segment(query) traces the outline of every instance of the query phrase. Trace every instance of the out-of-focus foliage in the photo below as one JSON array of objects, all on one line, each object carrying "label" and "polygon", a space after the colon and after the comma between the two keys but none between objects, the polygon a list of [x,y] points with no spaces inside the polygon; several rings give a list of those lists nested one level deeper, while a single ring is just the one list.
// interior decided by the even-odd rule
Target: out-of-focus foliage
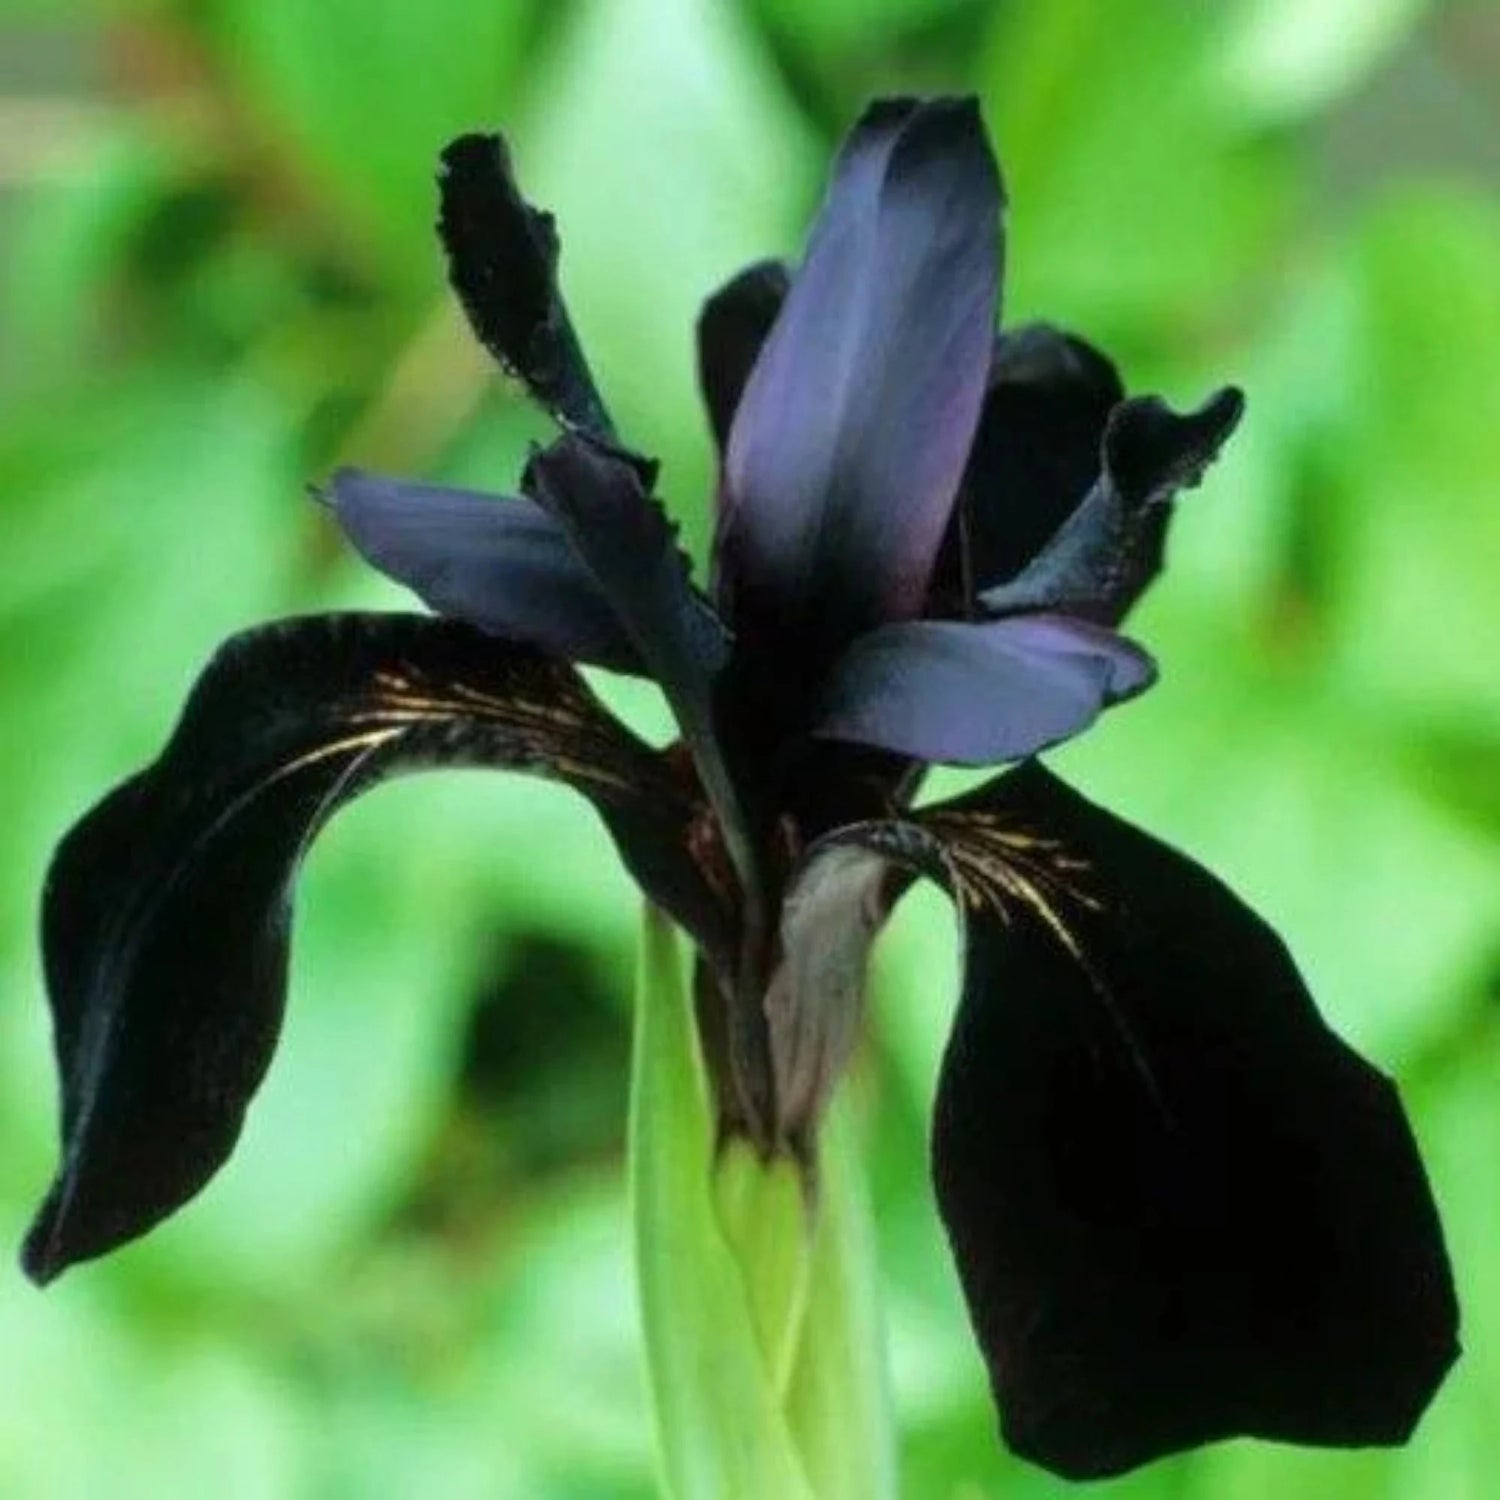
[{"label": "out-of-focus foliage", "polygon": [[[456,0],[30,0],[0,16],[0,1054],[0,1207],[16,1240],[53,1151],[53,1087],[32,928],[48,848],[73,815],[160,744],[193,672],[223,634],[278,612],[400,599],[339,548],[302,486],[343,460],[503,488],[538,425],[470,347],[443,295],[429,171],[444,137],[466,126],[506,127],[533,195],[559,212],[575,316],[630,439],[666,458],[665,492],[701,544],[712,468],[690,377],[695,303],[742,260],[794,247],[832,144],[867,94],[898,89],[979,91],[1013,190],[1010,319],[1044,314],[1106,342],[1132,380],[1190,400],[1221,377],[1249,386],[1250,422],[1206,491],[1184,504],[1169,572],[1139,622],[1164,664],[1163,685],[1060,760],[1085,787],[1213,864],[1284,930],[1334,1022],[1405,1081],[1449,1226],[1470,1351],[1406,1452],[1326,1456],[1238,1443],[1166,1464],[1098,1492],[1130,1497],[1480,1500],[1500,1465],[1500,604],[1499,25],[1492,5],[1392,0]],[[633,897],[582,806],[537,784],[454,776],[393,787],[341,817],[306,871],[287,1037],[237,1158],[204,1198],[144,1244],[41,1295],[0,1275],[0,1494],[10,1497],[649,1497],[654,1484],[622,1199]],[[951,1000],[948,916],[938,897],[913,896],[884,947],[872,1035],[851,1090],[873,1176],[906,1492],[923,1500],[1052,1496],[1063,1487],[1004,1458],[924,1180],[925,1116]],[[660,729],[660,705],[613,684],[626,712]]]}]

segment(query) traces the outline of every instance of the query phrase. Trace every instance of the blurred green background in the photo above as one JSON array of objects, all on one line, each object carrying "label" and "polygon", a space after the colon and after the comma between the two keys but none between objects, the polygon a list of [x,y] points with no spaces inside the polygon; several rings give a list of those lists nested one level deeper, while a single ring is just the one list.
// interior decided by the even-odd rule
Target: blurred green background
[{"label": "blurred green background", "polygon": [[[1250,388],[1250,422],[1176,527],[1172,567],[1138,621],[1165,666],[1162,686],[1058,760],[1089,791],[1214,865],[1286,933],[1335,1024],[1404,1081],[1450,1232],[1470,1347],[1408,1451],[1338,1456],[1232,1443],[1095,1491],[1146,1498],[1492,1497],[1500,1460],[1500,449],[1500,7],[1404,0],[660,0],[10,0],[0,20],[0,724],[0,1208],[14,1242],[52,1166],[55,1095],[32,931],[47,850],[71,818],[160,744],[194,672],[223,634],[281,612],[404,601],[339,546],[303,486],[341,460],[504,489],[537,422],[474,352],[447,300],[432,231],[434,153],[464,127],[510,131],[530,194],[559,213],[573,311],[628,438],[665,458],[664,490],[701,548],[712,458],[691,380],[691,325],[699,299],[743,261],[797,246],[834,141],[872,92],[965,89],[980,92],[1013,192],[1008,318],[1046,315],[1105,344],[1135,387],[1191,401],[1222,378]],[[341,816],[306,869],[287,1036],[236,1159],[202,1199],[143,1244],[42,1294],[0,1273],[0,1495],[7,1497],[646,1497],[654,1493],[620,1177],[635,901],[582,802],[534,781],[446,776],[393,786]],[[940,897],[914,896],[884,946],[874,1023],[854,1081],[873,1177],[907,1493],[921,1500],[1036,1500],[1067,1488],[1003,1457],[924,1175],[926,1112],[953,991],[949,917]],[[638,724],[665,723],[649,692],[611,688]]]}]

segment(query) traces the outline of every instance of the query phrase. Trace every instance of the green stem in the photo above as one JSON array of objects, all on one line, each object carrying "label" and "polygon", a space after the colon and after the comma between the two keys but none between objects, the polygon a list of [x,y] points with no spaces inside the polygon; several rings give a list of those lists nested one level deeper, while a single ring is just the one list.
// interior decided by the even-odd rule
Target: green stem
[{"label": "green stem", "polygon": [[788,1157],[765,1162],[743,1141],[715,1152],[715,1119],[675,933],[666,919],[648,907],[644,928],[635,1035],[629,1137],[631,1201],[645,1349],[665,1491],[676,1500],[881,1500],[895,1494],[895,1467],[869,1219],[848,1131],[838,1120],[824,1133],[816,1196],[807,1193],[800,1168]]}]

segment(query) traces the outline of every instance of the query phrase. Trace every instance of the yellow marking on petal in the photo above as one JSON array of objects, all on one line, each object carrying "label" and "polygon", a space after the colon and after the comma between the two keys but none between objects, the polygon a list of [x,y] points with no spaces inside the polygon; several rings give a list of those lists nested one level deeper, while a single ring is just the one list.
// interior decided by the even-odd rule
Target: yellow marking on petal
[{"label": "yellow marking on petal", "polygon": [[1087,860],[1067,853],[1059,841],[1009,825],[994,813],[967,812],[935,815],[926,821],[942,841],[956,896],[973,909],[988,907],[1008,927],[1013,925],[1012,903],[1029,910],[1081,971],[1106,1010],[1155,1104],[1167,1119],[1171,1116],[1153,1071],[1109,985],[1090,958],[1085,943],[1060,903],[1064,897],[1087,912],[1100,913],[1107,909],[1104,900],[1081,883],[1093,869]]}]

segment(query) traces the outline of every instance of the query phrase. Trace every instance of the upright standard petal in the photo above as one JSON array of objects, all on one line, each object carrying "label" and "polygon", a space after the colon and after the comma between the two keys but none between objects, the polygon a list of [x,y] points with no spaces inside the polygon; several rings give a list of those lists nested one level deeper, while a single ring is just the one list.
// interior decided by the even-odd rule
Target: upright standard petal
[{"label": "upright standard petal", "polygon": [[1265,924],[1198,865],[1088,803],[1033,763],[968,796],[895,822],[833,834],[808,862],[853,844],[942,878],[960,907],[966,940],[965,986],[939,1083],[932,1144],[936,1191],[1011,1448],[1073,1479],[1116,1474],[1177,1450],[1236,1435],[1345,1447],[1403,1442],[1458,1353],[1453,1283],[1430,1190],[1395,1087],[1325,1026],[1282,943]]},{"label": "upright standard petal", "polygon": [[746,385],[730,434],[717,545],[717,577],[748,637],[762,628],[811,650],[882,622],[918,614],[970,447],[985,388],[999,292],[1001,189],[977,107],[972,100],[894,101],[872,105],[846,143],[802,265]]},{"label": "upright standard petal", "polygon": [[989,765],[1023,759],[1084,731],[1106,707],[1142,693],[1156,678],[1154,662],[1139,646],[1108,629],[1062,615],[1035,614],[987,622],[915,621],[881,627],[857,639],[829,674],[814,724],[815,735],[861,743],[931,763]]},{"label": "upright standard petal", "polygon": [[772,259],[749,265],[713,294],[704,305],[697,324],[698,378],[717,445],[723,451],[746,383],[780,309],[790,284],[790,272],[784,262]]},{"label": "upright standard petal", "polygon": [[996,340],[985,401],[957,503],[934,577],[931,605],[951,613],[966,613],[978,592],[1009,579],[1031,561],[1073,511],[1098,476],[1101,441],[1110,412],[1125,396],[1117,371],[1108,358],[1081,339],[1044,324],[1030,324],[1001,334]]},{"label": "upright standard petal", "polygon": [[1245,406],[1241,391],[1226,386],[1189,414],[1176,414],[1158,397],[1134,398],[1119,405],[1110,416],[1102,442],[1102,471],[1091,490],[1041,551],[1016,578],[980,593],[983,610],[993,615],[1054,609],[1112,625],[1120,621],[1161,569],[1172,503],[1179,489],[1195,486],[1238,424]]},{"label": "upright standard petal", "polygon": [[439,233],[447,255],[450,280],[477,338],[508,371],[524,382],[535,399],[565,425],[608,436],[613,429],[572,327],[558,285],[559,242],[553,217],[527,203],[516,184],[508,146],[500,135],[469,134],[450,142],[441,155]]},{"label": "upright standard petal", "polygon": [[465,621],[501,638],[531,644],[552,655],[628,673],[642,672],[641,658],[594,577],[575,552],[560,521],[529,497],[502,497],[406,481],[346,468],[335,473],[322,495],[348,537],[371,565],[408,587],[438,614]]},{"label": "upright standard petal", "polygon": [[508,767],[566,780],[593,801],[647,892],[713,946],[722,945],[724,920],[691,858],[691,824],[698,811],[663,758],[609,717],[570,668],[523,647],[504,646],[462,624],[402,615],[344,615],[291,620],[235,637],[221,649],[197,683],[166,750],[153,766],[116,789],[68,833],[54,857],[43,903],[43,951],[62,1089],[61,1167],[24,1245],[23,1265],[38,1282],[142,1234],[193,1196],[227,1158],[273,1051],[283,1013],[294,875],[309,841],[341,805],[383,778],[421,768],[461,765]]}]

